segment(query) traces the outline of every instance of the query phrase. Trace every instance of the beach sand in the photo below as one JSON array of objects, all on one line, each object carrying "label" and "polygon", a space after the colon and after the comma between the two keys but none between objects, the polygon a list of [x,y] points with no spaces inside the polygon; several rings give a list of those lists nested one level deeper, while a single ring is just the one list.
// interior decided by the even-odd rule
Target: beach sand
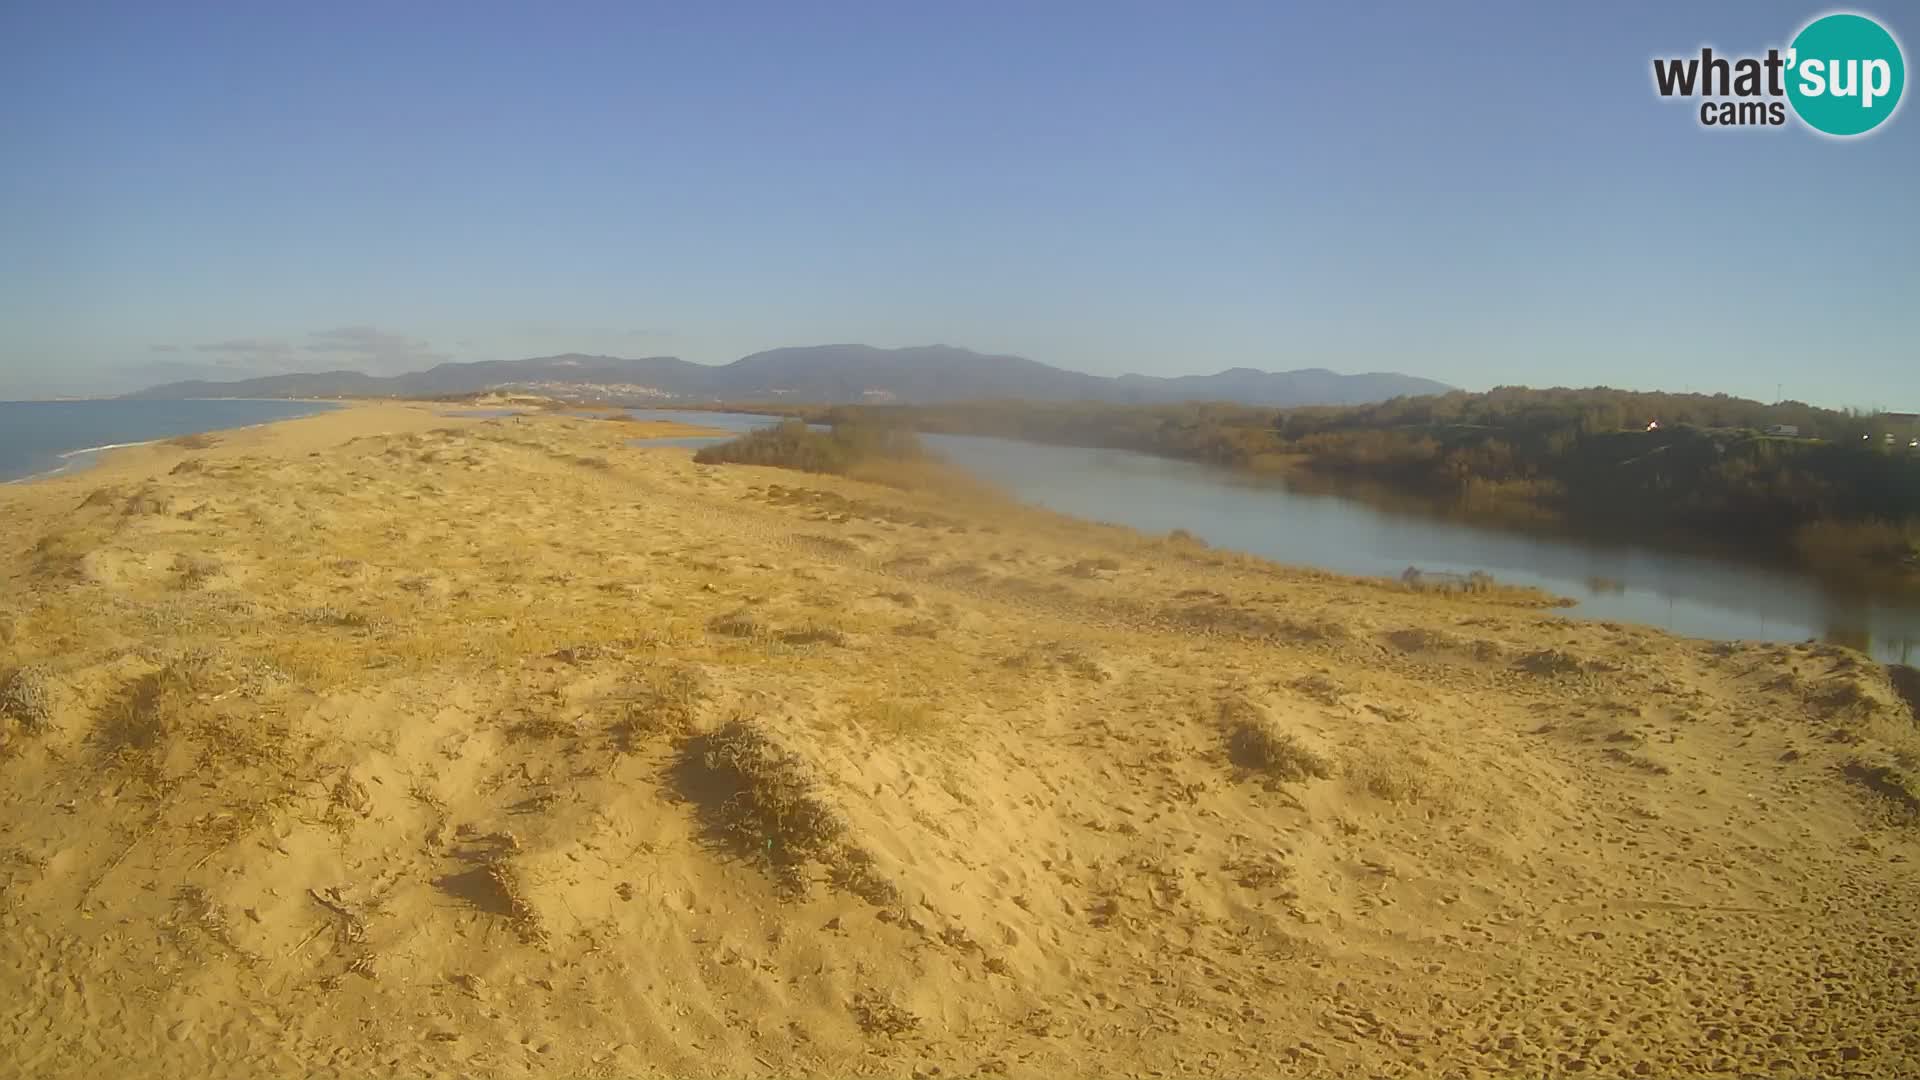
[{"label": "beach sand", "polygon": [[686,429],[555,415],[449,420],[446,406],[368,405],[270,426],[117,452],[86,473],[0,489],[0,1075],[44,1077],[481,1076],[1920,1076],[1920,741],[1899,673],[1837,646],[1712,644],[1485,598],[1425,595],[1044,514],[944,480],[920,492],[770,469],[695,465],[686,449],[628,447],[629,438]]}]

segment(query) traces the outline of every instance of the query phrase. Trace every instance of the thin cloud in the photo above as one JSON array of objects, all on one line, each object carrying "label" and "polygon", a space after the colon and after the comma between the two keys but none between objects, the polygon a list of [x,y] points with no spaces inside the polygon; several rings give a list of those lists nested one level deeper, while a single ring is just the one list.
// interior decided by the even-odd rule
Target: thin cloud
[{"label": "thin cloud", "polygon": [[211,362],[198,362],[171,359],[118,367],[114,372],[129,382],[134,389],[172,382],[196,380],[218,382],[235,380],[261,374],[258,369],[236,360],[224,359]]},{"label": "thin cloud", "polygon": [[507,332],[512,336],[523,339],[583,341],[598,341],[664,339],[675,337],[675,332],[672,328],[658,327],[622,328],[603,325],[598,326],[531,323],[512,327]]},{"label": "thin cloud", "polygon": [[151,344],[148,351],[159,353],[173,353],[179,351],[179,346],[170,344]]},{"label": "thin cloud", "polygon": [[286,341],[272,339],[250,338],[241,338],[215,342],[194,345],[194,350],[205,353],[219,353],[242,354],[257,356],[285,356],[293,352],[293,347]]},{"label": "thin cloud", "polygon": [[433,351],[430,342],[366,325],[356,325],[315,332],[309,335],[309,342],[300,348],[304,352],[340,355],[361,369],[376,372],[395,372],[415,370],[449,360],[450,354]]},{"label": "thin cloud", "polygon": [[296,352],[291,344],[285,340],[264,338],[234,338],[224,340],[200,343],[191,346],[192,351],[207,356],[206,360],[195,367],[223,369],[224,377],[230,379],[257,375],[285,373],[296,369]]}]

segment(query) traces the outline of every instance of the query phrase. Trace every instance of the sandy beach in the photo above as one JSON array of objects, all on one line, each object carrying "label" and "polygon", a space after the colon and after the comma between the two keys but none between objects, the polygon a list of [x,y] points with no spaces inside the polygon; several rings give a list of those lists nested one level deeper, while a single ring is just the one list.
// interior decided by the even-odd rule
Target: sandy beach
[{"label": "sandy beach", "polygon": [[917,491],[767,468],[695,465],[688,450],[628,445],[692,428],[557,415],[453,419],[454,406],[369,404],[257,428],[121,449],[86,471],[0,490],[0,1077],[737,1076],[1913,1077],[1920,1071],[1920,760],[1911,678],[1837,646],[1712,643],[1568,617],[1518,598],[1427,595],[1020,508],[962,484]]}]

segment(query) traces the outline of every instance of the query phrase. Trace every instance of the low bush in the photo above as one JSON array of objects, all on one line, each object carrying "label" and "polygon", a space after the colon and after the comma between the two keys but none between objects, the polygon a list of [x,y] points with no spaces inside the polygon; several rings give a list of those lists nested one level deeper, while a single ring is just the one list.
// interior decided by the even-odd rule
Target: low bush
[{"label": "low bush", "polygon": [[808,472],[847,475],[859,466],[880,462],[914,462],[930,460],[930,456],[912,430],[901,427],[843,422],[826,431],[818,431],[799,420],[788,420],[774,426],[757,429],[728,442],[702,448],[693,459],[700,464],[743,464],[779,467]]}]

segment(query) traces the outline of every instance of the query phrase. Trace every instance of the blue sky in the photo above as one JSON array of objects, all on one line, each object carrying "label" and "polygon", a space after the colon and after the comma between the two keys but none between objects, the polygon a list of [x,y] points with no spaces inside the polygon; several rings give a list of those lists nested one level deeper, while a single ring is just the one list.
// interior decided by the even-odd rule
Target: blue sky
[{"label": "blue sky", "polygon": [[[581,351],[724,362],[763,347],[843,341],[962,344],[1105,374],[1206,372],[1233,366],[1407,371],[1463,386],[1595,384],[1801,398],[1827,404],[1920,409],[1920,118],[1909,105],[1876,135],[1843,144],[1797,129],[1703,131],[1691,105],[1655,98],[1651,56],[1763,51],[1827,8],[1796,4],[852,4],[131,3],[20,2],[0,11],[0,397],[117,391],[173,377],[353,367],[387,373],[436,363]],[[1875,13],[1915,52],[1920,14],[1889,4]]]}]

